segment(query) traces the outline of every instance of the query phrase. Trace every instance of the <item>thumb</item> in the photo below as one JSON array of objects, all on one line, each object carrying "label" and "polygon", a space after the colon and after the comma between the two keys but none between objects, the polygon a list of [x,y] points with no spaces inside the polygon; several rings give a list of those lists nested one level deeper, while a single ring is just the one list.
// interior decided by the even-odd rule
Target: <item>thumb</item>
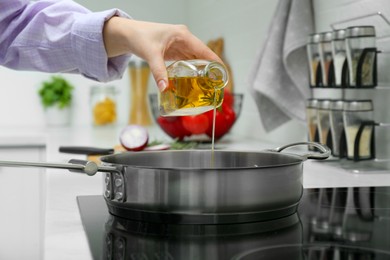
[{"label": "thumb", "polygon": [[168,85],[168,77],[166,68],[164,60],[156,55],[156,56],[152,58],[149,62],[150,69],[158,88],[161,93]]}]

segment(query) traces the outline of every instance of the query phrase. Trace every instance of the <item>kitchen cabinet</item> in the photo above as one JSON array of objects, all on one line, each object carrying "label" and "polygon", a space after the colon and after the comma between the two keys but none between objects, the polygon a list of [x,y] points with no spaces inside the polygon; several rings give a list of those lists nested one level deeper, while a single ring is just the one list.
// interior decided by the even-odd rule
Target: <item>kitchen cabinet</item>
[{"label": "kitchen cabinet", "polygon": [[[35,168],[13,168],[0,166],[0,197],[1,203],[0,226],[0,259],[43,259],[44,253],[44,230],[45,218],[46,180],[45,169]],[[0,160],[19,161],[45,161],[45,145],[39,145],[25,146],[8,144],[5,146],[0,146]]]}]

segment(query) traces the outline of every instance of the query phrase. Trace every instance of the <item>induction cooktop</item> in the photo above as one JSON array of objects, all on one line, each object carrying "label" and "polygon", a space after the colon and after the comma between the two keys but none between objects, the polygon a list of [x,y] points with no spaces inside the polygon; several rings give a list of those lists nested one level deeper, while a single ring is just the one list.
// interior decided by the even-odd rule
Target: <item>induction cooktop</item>
[{"label": "induction cooktop", "polygon": [[236,224],[206,225],[185,225],[163,224],[135,221],[114,216],[109,213],[103,196],[81,196],[77,198],[82,221],[87,237],[93,259],[170,260],[186,260],[197,259],[201,260],[234,259],[240,260],[265,259],[277,260],[281,259],[330,260],[374,260],[390,259],[390,187],[352,187],[348,188],[335,188],[305,189],[297,212],[286,217],[259,222]]}]

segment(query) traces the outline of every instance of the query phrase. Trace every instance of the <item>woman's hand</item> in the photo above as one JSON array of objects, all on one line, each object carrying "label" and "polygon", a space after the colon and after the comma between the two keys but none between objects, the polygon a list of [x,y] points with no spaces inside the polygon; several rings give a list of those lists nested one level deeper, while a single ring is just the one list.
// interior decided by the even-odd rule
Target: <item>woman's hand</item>
[{"label": "woman's hand", "polygon": [[108,57],[113,57],[130,53],[134,54],[144,59],[149,64],[150,68],[158,87],[162,91],[167,86],[168,78],[164,60],[171,60],[202,59],[211,60],[215,60],[222,63],[221,59],[200,40],[196,37],[183,25],[175,25],[146,22],[117,17],[113,17],[105,23],[103,31],[104,41]]}]

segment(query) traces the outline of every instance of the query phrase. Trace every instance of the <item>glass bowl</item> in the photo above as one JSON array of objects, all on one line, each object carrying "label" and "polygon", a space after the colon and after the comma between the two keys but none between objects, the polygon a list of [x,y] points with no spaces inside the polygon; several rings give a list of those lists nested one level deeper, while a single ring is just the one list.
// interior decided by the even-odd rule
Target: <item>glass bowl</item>
[{"label": "glass bowl", "polygon": [[[158,94],[149,94],[150,106],[153,117],[156,122],[165,133],[174,139],[182,141],[189,141],[210,142],[212,134],[213,110],[194,116],[178,116],[164,117],[160,115],[158,101]],[[215,139],[216,140],[220,139],[229,132],[240,115],[243,99],[243,94],[230,94],[225,92],[224,100],[221,106],[217,110],[216,120]]]}]

